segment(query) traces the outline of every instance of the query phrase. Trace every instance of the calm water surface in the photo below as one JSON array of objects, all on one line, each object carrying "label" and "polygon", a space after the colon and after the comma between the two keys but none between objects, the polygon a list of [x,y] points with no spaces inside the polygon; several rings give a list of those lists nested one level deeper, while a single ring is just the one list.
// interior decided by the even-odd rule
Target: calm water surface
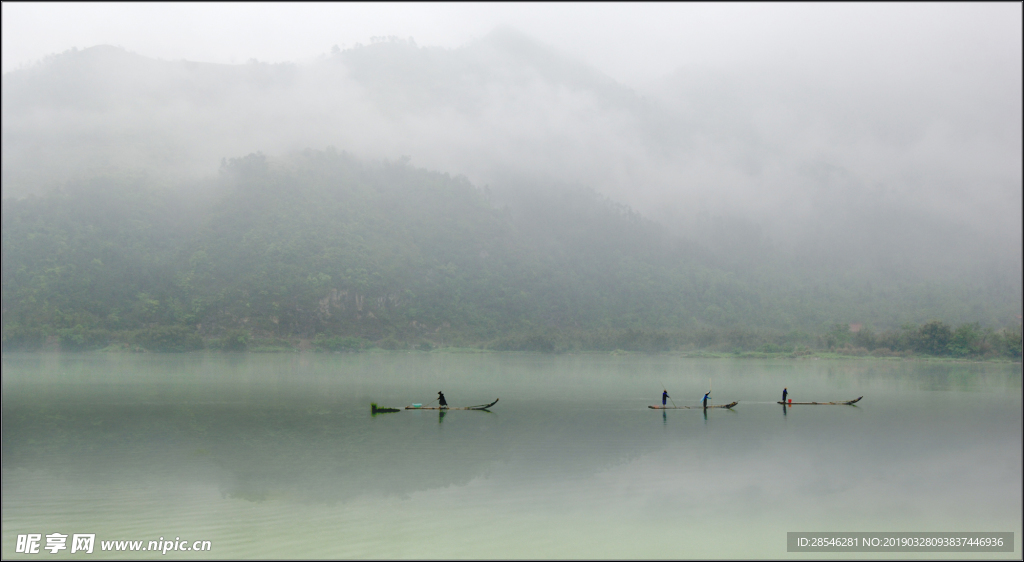
[{"label": "calm water surface", "polygon": [[[787,554],[787,531],[1014,531],[1014,554],[883,554],[879,558],[1021,558],[1022,414],[1020,365],[869,361],[707,360],[668,356],[368,353],[341,355],[107,355],[4,354],[2,358],[2,558],[77,558],[82,554],[15,554],[17,534],[96,533],[95,558],[705,558],[867,558],[875,554]],[[99,552],[101,540],[155,540],[211,540],[211,552]],[[499,401],[491,411],[408,411],[370,416],[370,402],[397,407],[432,401],[442,389],[452,407]],[[677,405],[695,406],[710,385],[714,403],[740,402],[736,409],[653,411],[664,385]],[[778,406],[784,385],[794,401],[863,400],[855,406]]]}]

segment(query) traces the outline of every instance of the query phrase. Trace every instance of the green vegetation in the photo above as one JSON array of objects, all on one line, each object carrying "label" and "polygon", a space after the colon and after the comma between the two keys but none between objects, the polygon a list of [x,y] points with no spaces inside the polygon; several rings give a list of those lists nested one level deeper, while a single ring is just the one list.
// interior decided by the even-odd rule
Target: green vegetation
[{"label": "green vegetation", "polygon": [[[692,244],[668,234],[662,227],[588,189],[522,181],[511,189],[476,188],[463,178],[414,168],[403,162],[367,163],[332,150],[305,152],[275,163],[259,154],[224,162],[219,180],[169,189],[147,178],[98,176],[70,183],[44,196],[3,201],[3,348],[29,350],[55,346],[70,351],[115,347],[155,351],[275,351],[302,348],[328,352],[391,349],[471,348],[528,352],[599,351],[664,352],[673,350],[797,355],[816,349],[850,354],[1020,358],[1020,323],[1007,320],[1020,309],[1020,295],[981,291],[955,282],[896,286],[811,276],[803,280],[724,269]],[[849,330],[852,319],[880,327]]]},{"label": "green vegetation", "polygon": [[371,347],[371,343],[364,339],[359,337],[349,336],[348,337],[334,336],[323,333],[319,333],[312,342],[315,349],[319,351],[357,351]]},{"label": "green vegetation", "polygon": [[201,338],[194,330],[184,326],[155,326],[157,327],[146,328],[135,332],[132,342],[144,349],[153,351],[172,352],[195,351],[203,348],[203,342]]},{"label": "green vegetation", "polygon": [[402,411],[398,408],[384,407],[380,407],[375,403],[371,403],[371,415],[375,415],[379,413],[394,413]]},{"label": "green vegetation", "polygon": [[995,330],[991,328],[982,328],[978,322],[963,324],[955,329],[939,320],[932,320],[920,326],[909,325],[876,334],[869,329],[861,329],[854,334],[847,325],[837,325],[825,336],[824,341],[829,351],[850,355],[903,356],[914,354],[962,358],[969,357],[1005,357],[1019,360],[1021,356],[1021,331],[1019,326],[1015,329]]}]

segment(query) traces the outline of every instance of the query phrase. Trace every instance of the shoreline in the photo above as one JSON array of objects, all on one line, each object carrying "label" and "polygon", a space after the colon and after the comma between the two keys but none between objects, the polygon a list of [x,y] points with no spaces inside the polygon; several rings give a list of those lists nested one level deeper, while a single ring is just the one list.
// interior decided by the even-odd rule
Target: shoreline
[{"label": "shoreline", "polygon": [[653,352],[617,350],[576,350],[555,352],[511,351],[456,347],[434,348],[430,350],[369,348],[356,350],[336,351],[317,350],[310,347],[266,347],[254,346],[244,350],[227,350],[212,348],[187,351],[155,351],[123,345],[114,345],[100,349],[81,351],[65,351],[56,347],[34,350],[2,350],[1,355],[16,354],[55,354],[68,355],[91,354],[156,354],[169,355],[192,354],[273,354],[281,353],[312,354],[498,354],[525,355],[598,355],[621,356],[627,355],[650,356],[671,356],[694,359],[777,360],[807,361],[822,360],[903,362],[973,363],[994,363],[1021,364],[1022,360],[1003,357],[973,358],[917,355],[877,356],[867,354],[846,354],[831,352],[817,352],[806,350],[795,353],[770,353],[754,351],[734,352],[708,351],[675,351]]}]

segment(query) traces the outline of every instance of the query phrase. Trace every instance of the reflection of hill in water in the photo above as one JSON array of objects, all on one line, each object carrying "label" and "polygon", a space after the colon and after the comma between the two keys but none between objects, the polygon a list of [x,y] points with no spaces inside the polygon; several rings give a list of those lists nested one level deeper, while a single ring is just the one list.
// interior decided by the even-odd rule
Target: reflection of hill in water
[{"label": "reflection of hill in water", "polygon": [[[160,405],[152,406],[82,406],[73,410],[6,408],[4,414],[3,468],[47,469],[74,478],[132,481],[144,475],[166,474],[190,480],[214,478],[227,496],[255,500],[284,495],[320,502],[342,501],[364,493],[405,494],[421,489],[463,484],[480,474],[498,453],[501,439],[493,424],[479,422],[469,431],[453,423],[439,431],[435,414],[417,425],[396,430],[391,420],[370,419],[368,407],[364,419],[306,408],[253,409],[242,405],[198,405],[179,407]],[[462,412],[484,420],[488,413]]]},{"label": "reflection of hill in water", "polygon": [[[502,491],[565,486],[664,449],[672,459],[717,458],[754,466],[763,461],[764,440],[800,435],[799,444],[837,436],[880,435],[910,425],[956,424],[940,391],[957,392],[956,402],[972,404],[992,393],[1020,396],[1019,365],[856,361],[758,361],[700,360],[663,356],[642,357],[497,355],[482,356],[370,354],[361,356],[183,357],[4,355],[1,459],[6,486],[12,470],[44,471],[71,482],[87,482],[108,489],[166,484],[168,494],[176,493],[181,483],[214,484],[228,497],[254,501],[284,497],[312,503],[344,502],[359,496],[402,496],[450,486],[463,486],[493,474],[492,487]],[[427,397],[441,387],[455,407],[502,398],[491,412],[451,411],[442,420],[436,411],[407,411],[370,417],[369,396],[383,405],[400,406],[411,396]],[[772,424],[784,417],[773,405],[783,384],[808,399],[847,399],[867,395],[858,410],[794,410],[789,416],[790,433],[773,433]],[[655,412],[645,409],[667,384],[677,404],[694,403],[712,378],[716,397],[741,400],[736,412],[713,411],[705,422],[700,411]],[[937,402],[911,415],[904,405],[905,392],[934,391]],[[933,443],[903,444],[900,454],[926,458]],[[858,457],[877,455],[878,467],[889,463],[888,450],[854,449]],[[971,417],[1002,416],[1008,411],[971,410]]]},{"label": "reflection of hill in water", "polygon": [[[660,445],[637,440],[637,423],[651,423],[648,412],[622,411],[619,392],[606,390],[608,381],[618,381],[618,361],[530,356],[383,355],[321,356],[231,356],[201,355],[166,356],[9,354],[4,357],[3,469],[47,470],[72,480],[85,479],[113,486],[165,478],[170,482],[216,483],[227,496],[255,500],[284,496],[316,502],[344,501],[362,494],[404,495],[453,485],[462,486],[498,467],[508,478],[577,478],[625,461]],[[452,411],[441,420],[437,411],[407,411],[370,417],[370,397],[383,405],[402,406],[409,396],[431,396],[437,383],[448,391],[451,405],[477,404],[502,397],[492,412]],[[617,397],[610,409],[595,404],[607,404],[609,395]]]},{"label": "reflection of hill in water", "polygon": [[636,440],[637,421],[649,425],[652,417],[644,412],[627,411],[628,416],[583,412],[578,415],[547,413],[531,408],[533,415],[504,415],[500,412],[452,411],[442,416],[436,411],[407,412],[371,417],[368,408],[345,407],[329,411],[320,407],[254,407],[241,404],[147,405],[84,405],[67,408],[4,406],[3,469],[49,470],[72,480],[83,479],[113,485],[136,485],[150,477],[167,477],[168,481],[215,482],[226,496],[253,501],[283,497],[318,503],[342,502],[361,495],[404,495],[436,488],[465,485],[499,465],[515,480],[541,474],[546,478],[580,478],[634,458],[663,444]]}]

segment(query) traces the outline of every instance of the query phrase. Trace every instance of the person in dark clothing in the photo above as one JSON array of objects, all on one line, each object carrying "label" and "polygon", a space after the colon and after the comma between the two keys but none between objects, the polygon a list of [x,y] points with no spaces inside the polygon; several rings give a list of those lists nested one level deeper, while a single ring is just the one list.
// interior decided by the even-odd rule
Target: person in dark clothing
[{"label": "person in dark clothing", "polygon": [[665,406],[666,404],[666,402],[669,397],[667,390],[663,390],[662,401],[662,405]]},{"label": "person in dark clothing", "polygon": [[787,387],[786,389],[785,387],[782,394],[782,401],[785,405],[787,399],[788,391]]},{"label": "person in dark clothing", "polygon": [[448,408],[448,406],[445,398],[443,394],[444,393],[440,391],[438,392],[439,398],[439,404],[441,408]]},{"label": "person in dark clothing", "polygon": [[707,406],[708,400],[710,393],[710,391],[704,395],[703,402],[703,406],[706,410]]}]

